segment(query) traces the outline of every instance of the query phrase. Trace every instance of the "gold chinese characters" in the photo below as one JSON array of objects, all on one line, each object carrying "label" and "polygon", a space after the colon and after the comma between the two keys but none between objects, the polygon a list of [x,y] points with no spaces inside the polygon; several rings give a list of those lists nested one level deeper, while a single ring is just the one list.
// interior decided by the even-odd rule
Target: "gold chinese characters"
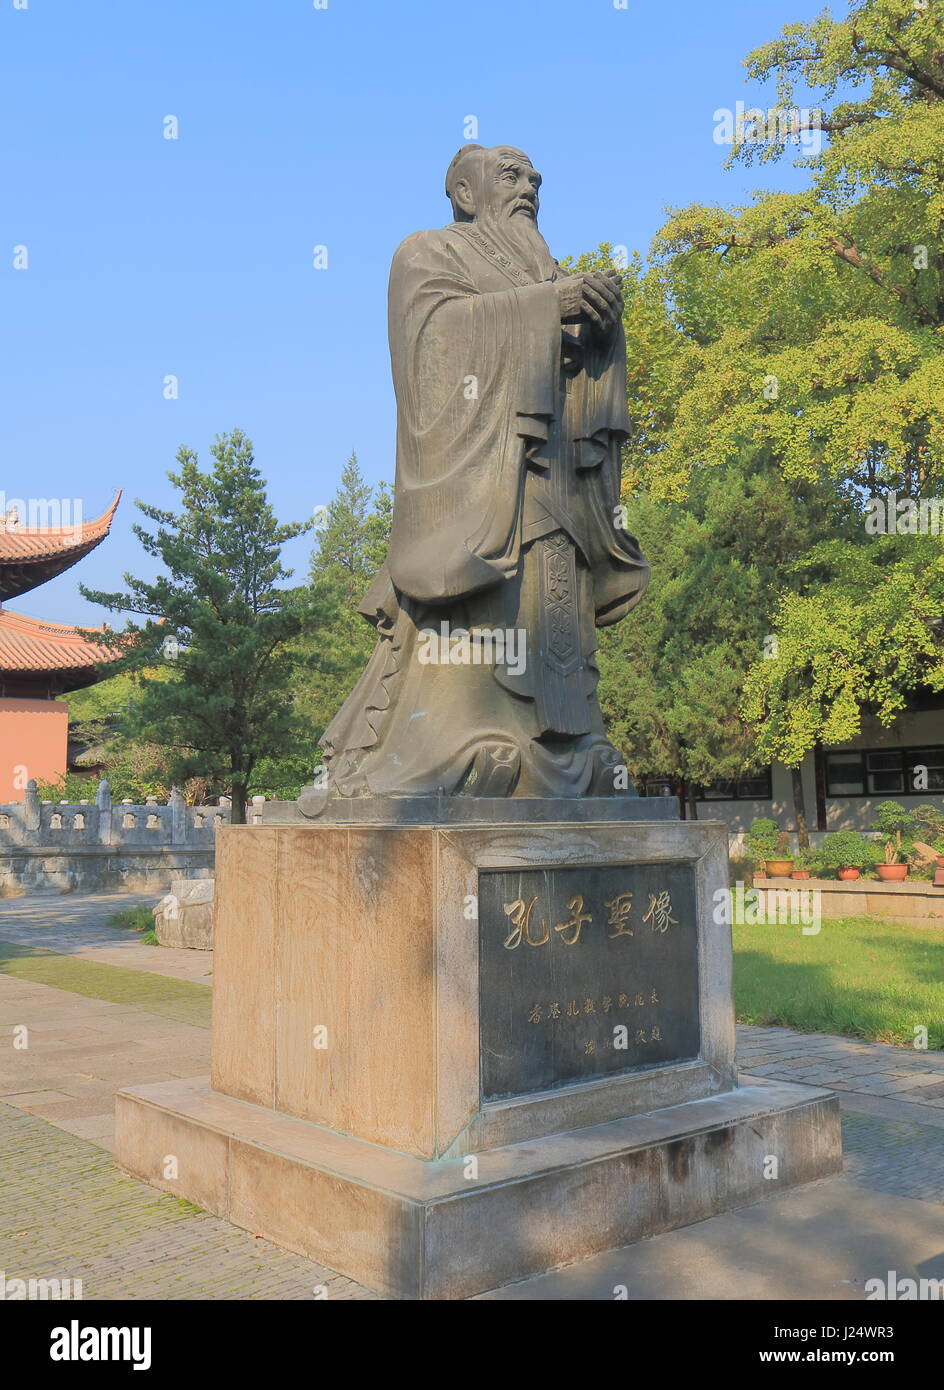
[{"label": "gold chinese characters", "polygon": [[[527,902],[523,897],[502,906],[511,923],[511,928],[503,944],[507,950],[517,949],[523,942],[532,947],[545,946],[551,939],[551,931],[547,919],[540,917],[540,929],[531,922],[538,895],[534,895]],[[554,925],[554,932],[566,948],[580,943],[582,931],[593,922],[592,914],[585,910],[584,895],[576,894],[567,900],[566,907],[570,915],[568,919]],[[607,933],[609,939],[634,936],[634,929],[629,923],[633,908],[633,892],[622,892],[604,904],[609,914],[605,925],[613,929]],[[679,925],[672,915],[672,905],[669,891],[650,893],[648,909],[642,919],[643,923],[649,922],[652,932],[664,934],[671,925]]]}]

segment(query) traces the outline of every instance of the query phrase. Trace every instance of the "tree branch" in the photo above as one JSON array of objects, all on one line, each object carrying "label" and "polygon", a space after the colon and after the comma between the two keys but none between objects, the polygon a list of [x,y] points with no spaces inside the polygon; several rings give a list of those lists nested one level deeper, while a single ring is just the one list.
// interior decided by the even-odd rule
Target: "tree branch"
[{"label": "tree branch", "polygon": [[827,244],[841,259],[855,268],[863,271],[880,287],[891,293],[903,304],[911,309],[919,320],[927,326],[937,326],[936,318],[915,301],[909,290],[888,280],[879,267],[868,263],[863,255],[854,244],[846,245],[835,238],[830,238]]}]

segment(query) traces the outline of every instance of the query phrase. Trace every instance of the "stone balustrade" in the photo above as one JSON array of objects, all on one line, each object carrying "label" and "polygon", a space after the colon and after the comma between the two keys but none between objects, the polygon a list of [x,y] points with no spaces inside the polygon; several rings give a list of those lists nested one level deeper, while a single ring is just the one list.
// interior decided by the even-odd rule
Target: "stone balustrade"
[{"label": "stone balustrade", "polygon": [[[50,803],[41,801],[34,780],[29,782],[22,802],[0,805],[0,897],[34,891],[48,892],[165,889],[178,879],[208,877],[213,873],[216,831],[230,820],[230,801],[222,796],[217,805],[189,806],[176,787],[165,804],[150,796],[142,803],[113,801],[108,781],[100,781],[94,801]],[[252,823],[261,822],[263,797],[254,797],[247,818]]]}]

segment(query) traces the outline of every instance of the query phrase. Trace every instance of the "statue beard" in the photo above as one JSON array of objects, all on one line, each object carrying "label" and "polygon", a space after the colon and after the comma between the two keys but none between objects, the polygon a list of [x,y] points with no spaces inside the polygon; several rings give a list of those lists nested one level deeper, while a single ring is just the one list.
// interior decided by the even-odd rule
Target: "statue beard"
[{"label": "statue beard", "polygon": [[493,214],[483,213],[475,219],[476,225],[488,241],[507,256],[536,282],[552,279],[558,274],[556,263],[537,225],[536,219],[523,212],[516,212],[511,215],[505,214],[497,217]]}]

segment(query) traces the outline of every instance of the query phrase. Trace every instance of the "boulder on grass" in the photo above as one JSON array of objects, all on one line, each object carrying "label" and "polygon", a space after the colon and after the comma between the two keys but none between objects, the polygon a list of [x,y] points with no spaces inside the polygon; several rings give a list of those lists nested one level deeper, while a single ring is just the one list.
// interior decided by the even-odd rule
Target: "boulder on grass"
[{"label": "boulder on grass", "polygon": [[213,949],[213,917],[214,879],[178,880],[153,910],[155,932],[160,945],[206,950]]}]

